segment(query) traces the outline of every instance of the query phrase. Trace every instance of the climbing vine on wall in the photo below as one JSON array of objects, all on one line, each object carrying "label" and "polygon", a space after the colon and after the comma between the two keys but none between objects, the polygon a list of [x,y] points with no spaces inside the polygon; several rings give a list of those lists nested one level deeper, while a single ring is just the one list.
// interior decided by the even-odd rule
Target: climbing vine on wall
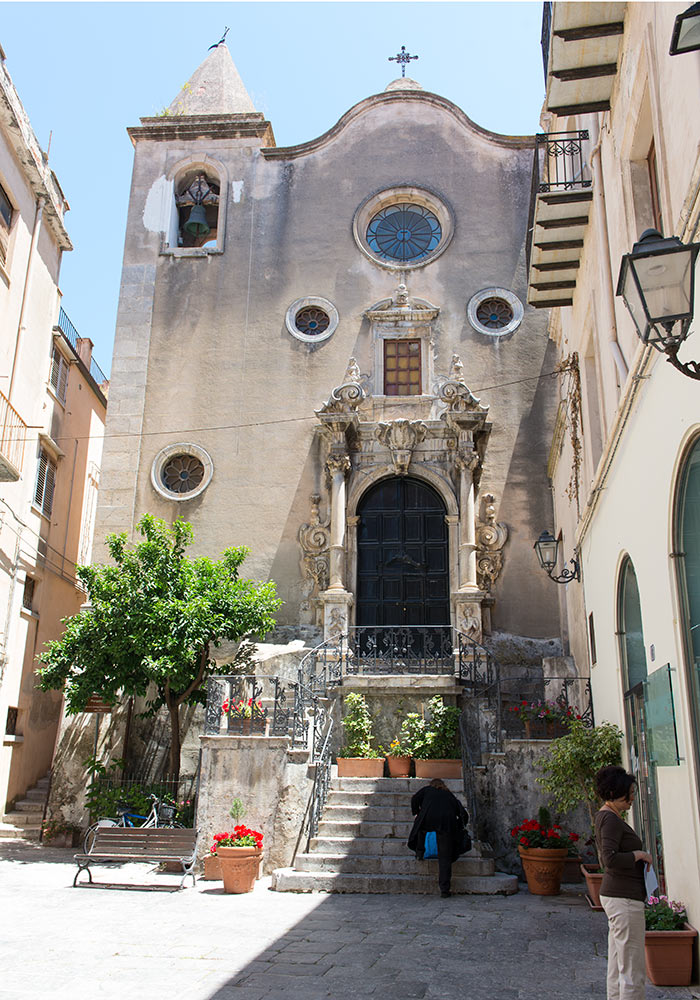
[{"label": "climbing vine on wall", "polygon": [[572,451],[572,462],[571,475],[565,493],[571,503],[575,502],[576,506],[577,517],[580,517],[580,473],[582,461],[582,445],[580,433],[581,423],[581,384],[578,352],[572,352],[560,362],[558,369],[562,376],[562,395],[566,403],[566,420]]}]

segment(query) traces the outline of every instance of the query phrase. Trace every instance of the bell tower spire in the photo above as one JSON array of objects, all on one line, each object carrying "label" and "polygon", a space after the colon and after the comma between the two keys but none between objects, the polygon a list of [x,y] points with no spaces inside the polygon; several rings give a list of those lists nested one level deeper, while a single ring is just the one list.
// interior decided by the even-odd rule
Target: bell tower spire
[{"label": "bell tower spire", "polygon": [[169,106],[167,112],[173,116],[189,116],[256,113],[256,109],[237,70],[224,39],[225,34],[221,41],[211,48],[207,56]]}]

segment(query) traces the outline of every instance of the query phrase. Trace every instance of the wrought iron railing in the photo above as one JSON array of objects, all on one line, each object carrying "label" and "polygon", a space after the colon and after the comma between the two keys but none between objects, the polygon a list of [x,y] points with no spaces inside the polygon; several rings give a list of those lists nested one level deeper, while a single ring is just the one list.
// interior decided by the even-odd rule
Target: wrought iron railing
[{"label": "wrought iron railing", "polygon": [[[22,470],[27,427],[25,423],[3,393],[0,391],[0,454],[20,475]],[[12,470],[8,469],[6,475],[0,476],[3,479],[16,478]]]},{"label": "wrought iron railing", "polygon": [[549,54],[552,20],[552,2],[546,0],[543,4],[543,11],[541,33],[541,45],[543,64],[545,83],[545,87],[547,82]]},{"label": "wrought iron railing", "polygon": [[204,735],[236,735],[285,736],[292,734],[294,713],[294,696],[289,697],[287,689],[276,675],[214,675],[208,680]]},{"label": "wrought iron railing", "polygon": [[[58,326],[66,339],[73,348],[76,354],[78,354],[78,347],[77,342],[80,336],[70,319],[61,306],[59,313]],[[89,371],[91,376],[98,386],[102,386],[106,382],[108,382],[108,378],[92,356],[90,360]]]},{"label": "wrought iron railing", "polygon": [[588,165],[584,157],[584,143],[590,138],[587,129],[567,132],[553,132],[536,135],[535,168],[537,175],[537,184],[536,188],[539,193],[546,193],[559,191],[582,190],[592,187]]},{"label": "wrought iron railing", "polygon": [[575,676],[554,676],[530,673],[502,678],[501,683],[502,718],[504,734],[507,738],[550,739],[565,735],[568,731],[568,722],[572,719],[579,719],[587,728],[593,728],[594,722],[590,678]]}]

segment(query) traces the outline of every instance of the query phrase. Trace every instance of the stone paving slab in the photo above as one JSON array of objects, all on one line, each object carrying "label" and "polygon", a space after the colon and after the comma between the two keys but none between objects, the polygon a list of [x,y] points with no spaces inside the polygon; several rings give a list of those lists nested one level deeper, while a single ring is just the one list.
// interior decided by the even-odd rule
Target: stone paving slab
[{"label": "stone paving slab", "polygon": [[[269,879],[260,880],[250,895],[224,896],[219,883],[199,882],[195,888],[173,893],[73,889],[73,851],[5,840],[0,847],[0,1000],[117,1000],[166,996],[170,1000],[343,1000],[366,997],[393,1000],[605,1000],[606,921],[604,915],[590,911],[580,887],[566,887],[560,897],[534,898],[524,888],[515,896],[457,896],[444,900],[436,895],[280,894],[269,891]],[[154,873],[146,864],[132,864],[99,874],[122,882],[178,882],[177,876]],[[689,1000],[700,997],[700,988],[659,988],[647,986],[647,1000]]]}]

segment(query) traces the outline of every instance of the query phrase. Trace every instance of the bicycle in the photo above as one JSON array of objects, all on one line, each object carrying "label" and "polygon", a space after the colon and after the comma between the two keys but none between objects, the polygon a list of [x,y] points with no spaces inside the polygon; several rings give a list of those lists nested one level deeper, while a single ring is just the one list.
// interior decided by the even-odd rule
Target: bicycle
[{"label": "bicycle", "polygon": [[84,853],[89,854],[92,848],[97,831],[101,827],[148,828],[183,828],[183,824],[175,821],[176,805],[164,802],[153,792],[149,797],[151,801],[151,807],[147,815],[140,814],[132,811],[126,803],[118,803],[117,808],[117,818],[101,818],[88,827],[84,837],[83,844]]}]

